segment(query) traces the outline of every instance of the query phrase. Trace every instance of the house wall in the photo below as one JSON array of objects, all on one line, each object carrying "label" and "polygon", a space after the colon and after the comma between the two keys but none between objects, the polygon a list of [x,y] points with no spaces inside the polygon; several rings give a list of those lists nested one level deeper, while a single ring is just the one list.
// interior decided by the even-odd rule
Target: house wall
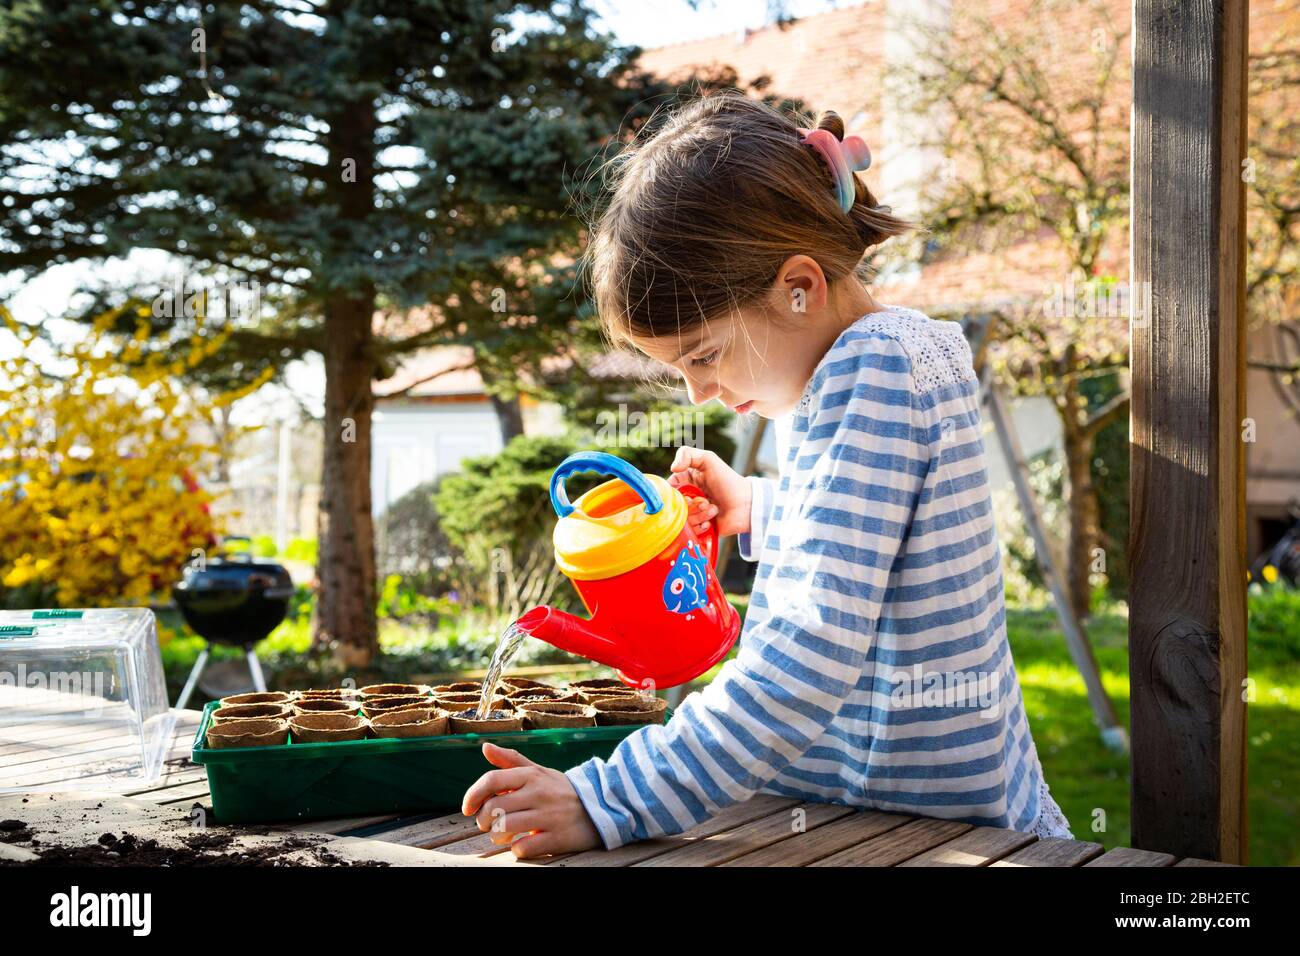
[{"label": "house wall", "polygon": [[[1247,417],[1255,423],[1254,440],[1246,442],[1247,552],[1251,559],[1274,542],[1284,528],[1290,524],[1287,506],[1290,499],[1300,497],[1300,415],[1279,393],[1279,387],[1288,390],[1294,401],[1300,402],[1300,384],[1281,385],[1274,372],[1261,369],[1248,369],[1246,386]],[[1276,331],[1265,327],[1251,329],[1248,335],[1248,354],[1251,359],[1265,361],[1295,361],[1295,357],[1273,350]]]},{"label": "house wall", "polygon": [[503,448],[498,418],[489,400],[477,398],[465,401],[396,401],[379,403],[373,418],[372,447],[372,512],[381,515],[392,502],[416,486],[458,469],[463,458],[496,453]]},{"label": "house wall", "polygon": [[557,435],[562,433],[566,426],[564,409],[559,403],[538,401],[527,396],[521,396],[521,410],[525,435]]}]

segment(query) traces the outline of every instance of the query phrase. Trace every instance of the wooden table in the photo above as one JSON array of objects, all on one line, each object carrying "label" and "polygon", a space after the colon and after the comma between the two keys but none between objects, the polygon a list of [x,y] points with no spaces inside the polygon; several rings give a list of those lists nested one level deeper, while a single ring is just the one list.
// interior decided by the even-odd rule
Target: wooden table
[{"label": "wooden table", "polygon": [[[282,827],[290,831],[362,838],[372,846],[392,847],[394,861],[407,865],[496,866],[1044,866],[1217,866],[1225,864],[1127,848],[1106,851],[1100,844],[1060,839],[1042,839],[1016,831],[760,795],[679,835],[632,844],[613,851],[598,850],[532,861],[518,861],[507,849],[495,845],[464,815],[393,815],[305,822]],[[200,719],[199,711],[179,711],[164,776],[147,789],[126,793],[129,797],[186,814],[194,803],[205,804],[209,794],[205,770],[187,760]],[[0,767],[17,759],[0,747]]]}]

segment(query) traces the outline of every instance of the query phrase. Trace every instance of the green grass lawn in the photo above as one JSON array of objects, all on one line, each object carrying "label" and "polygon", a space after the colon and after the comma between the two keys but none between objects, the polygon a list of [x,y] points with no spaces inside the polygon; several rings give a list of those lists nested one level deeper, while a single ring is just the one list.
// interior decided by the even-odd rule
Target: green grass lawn
[{"label": "green grass lawn", "polygon": [[[1075,837],[1113,847],[1128,845],[1130,831],[1129,756],[1111,750],[1103,743],[1089,705],[1083,680],[1072,661],[1053,609],[1008,609],[1008,633],[1032,732],[1048,784],[1071,825]],[[1126,615],[1122,606],[1095,615],[1088,629],[1104,685],[1125,727],[1129,719],[1129,689]]]},{"label": "green grass lawn", "polygon": [[[1008,609],[1008,630],[1031,727],[1048,782],[1076,837],[1112,847],[1128,845],[1130,833],[1129,757],[1106,749],[1094,722],[1082,678],[1074,668],[1053,610]],[[1253,865],[1300,865],[1300,666],[1300,595],[1280,591],[1252,597],[1248,672],[1256,691],[1248,710],[1248,795],[1249,859]],[[1126,608],[1112,605],[1094,616],[1088,630],[1104,684],[1125,727],[1129,719],[1129,693]]]}]

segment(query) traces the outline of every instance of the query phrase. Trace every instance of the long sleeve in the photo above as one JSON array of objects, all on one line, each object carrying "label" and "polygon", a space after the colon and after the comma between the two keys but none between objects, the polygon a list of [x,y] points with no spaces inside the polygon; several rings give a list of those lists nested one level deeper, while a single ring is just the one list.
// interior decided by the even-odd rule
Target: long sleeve
[{"label": "long sleeve", "polygon": [[761,515],[767,535],[779,538],[763,555],[739,652],[704,690],[688,695],[667,725],[644,727],[623,740],[607,762],[594,757],[567,774],[607,847],[684,830],[759,791],[810,748],[832,722],[863,675],[891,575],[910,528],[931,463],[932,447],[940,429],[914,387],[910,360],[896,338],[848,330],[820,362],[810,383],[806,423],[797,420],[798,446],[773,508]]},{"label": "long sleeve", "polygon": [[737,535],[737,549],[742,559],[753,562],[759,560],[766,534],[767,523],[774,505],[776,494],[776,484],[774,480],[757,476],[747,476],[751,486],[751,520],[750,531]]}]

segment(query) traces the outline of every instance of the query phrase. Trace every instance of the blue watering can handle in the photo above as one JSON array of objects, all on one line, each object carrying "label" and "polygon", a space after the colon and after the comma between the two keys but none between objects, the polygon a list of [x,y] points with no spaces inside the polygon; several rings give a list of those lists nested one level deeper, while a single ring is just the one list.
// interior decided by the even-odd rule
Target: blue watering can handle
[{"label": "blue watering can handle", "polygon": [[627,484],[644,500],[647,514],[655,514],[663,508],[664,502],[655,488],[640,470],[622,459],[604,452],[583,451],[572,454],[561,463],[553,473],[550,484],[550,496],[552,505],[558,516],[567,517],[574,509],[568,499],[564,485],[566,478],[578,473],[591,472],[614,476]]}]

